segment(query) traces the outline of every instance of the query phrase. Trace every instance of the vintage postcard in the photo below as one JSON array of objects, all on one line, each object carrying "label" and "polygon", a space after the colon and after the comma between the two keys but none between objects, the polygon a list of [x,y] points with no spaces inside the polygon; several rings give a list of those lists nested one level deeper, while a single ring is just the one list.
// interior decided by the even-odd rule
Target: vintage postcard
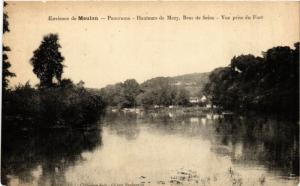
[{"label": "vintage postcard", "polygon": [[299,14],[300,2],[161,2],[57,1],[32,2],[28,1],[6,1],[3,5],[3,20],[1,144],[1,184],[11,186],[149,186],[155,185],[228,186],[296,186],[299,182]]}]

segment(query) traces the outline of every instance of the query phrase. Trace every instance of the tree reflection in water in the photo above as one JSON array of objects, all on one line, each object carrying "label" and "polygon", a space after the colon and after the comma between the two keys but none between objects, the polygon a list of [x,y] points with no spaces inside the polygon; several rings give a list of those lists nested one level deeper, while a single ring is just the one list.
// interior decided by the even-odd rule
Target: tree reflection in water
[{"label": "tree reflection in water", "polygon": [[[199,145],[199,149],[207,147],[209,151],[219,156],[225,156],[230,157],[231,162],[235,165],[242,165],[238,167],[266,167],[268,172],[288,178],[292,176],[299,176],[299,125],[297,121],[290,121],[269,117],[243,117],[235,115],[226,117],[198,114],[194,116],[175,115],[146,114],[142,116],[116,113],[112,115],[106,115],[104,119],[103,131],[109,132],[109,135],[103,135],[105,138],[117,136],[123,140],[127,140],[134,144],[147,135],[155,134],[155,136],[160,137],[171,135],[186,140],[206,141],[209,145],[204,147]],[[84,160],[83,151],[92,151],[98,146],[102,145],[102,128],[84,129],[65,128],[30,130],[17,130],[6,126],[3,130],[2,137],[2,183],[6,184],[17,178],[22,183],[26,184],[36,183],[40,185],[67,185],[65,173],[70,168]],[[106,157],[101,157],[105,161],[110,161],[110,157],[106,155]],[[171,140],[165,144],[173,145]],[[193,153],[194,149],[190,149],[191,151],[186,153]],[[99,153],[91,153],[91,156],[99,154]],[[110,139],[104,139],[107,143]],[[161,138],[165,140],[170,138]],[[134,149],[139,147],[130,147]]]},{"label": "tree reflection in water", "polygon": [[[276,118],[264,117],[256,118],[258,117],[234,117],[230,118],[225,118],[218,120],[215,124],[216,138],[216,143],[231,147],[231,159],[236,163],[245,164],[249,163],[250,164],[256,163],[264,165],[274,171],[280,171],[285,176],[299,175],[299,126],[297,121],[288,121]],[[237,152],[239,148],[241,152]]]},{"label": "tree reflection in water", "polygon": [[140,130],[138,126],[138,118],[136,114],[113,113],[115,114],[106,115],[105,120],[105,125],[109,127],[110,127],[111,131],[112,131],[117,134],[115,135],[121,136],[128,140],[134,140],[138,137]]},{"label": "tree reflection in water", "polygon": [[81,154],[85,151],[91,151],[102,144],[101,128],[99,127],[81,129],[67,128],[56,128],[27,130],[21,130],[13,128],[5,127],[2,132],[2,136],[1,179],[2,184],[8,184],[13,175],[13,178],[17,177],[20,183],[32,183],[35,176],[31,173],[35,170],[41,173],[38,178],[38,184],[41,185],[65,185],[65,178],[64,171],[70,166],[75,164],[75,162],[83,160]]},{"label": "tree reflection in water", "polygon": [[271,116],[243,116],[233,115],[225,117],[218,115],[205,115],[201,114],[189,115],[180,115],[172,114],[172,115],[156,113],[149,113],[139,117],[132,115],[116,114],[106,115],[106,122],[112,131],[117,131],[117,134],[121,136],[124,135],[131,139],[139,135],[141,123],[152,129],[157,130],[166,134],[178,134],[191,137],[199,136],[203,139],[209,140],[212,146],[211,151],[222,156],[229,156],[234,164],[240,164],[244,166],[249,165],[258,166],[262,165],[269,169],[269,171],[276,172],[284,177],[299,176],[299,125],[297,121],[284,119]]}]

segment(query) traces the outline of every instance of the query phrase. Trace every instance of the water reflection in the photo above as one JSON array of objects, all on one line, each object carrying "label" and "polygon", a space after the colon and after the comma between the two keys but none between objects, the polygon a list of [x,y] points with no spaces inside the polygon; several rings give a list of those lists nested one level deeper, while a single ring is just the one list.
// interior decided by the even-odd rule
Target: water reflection
[{"label": "water reflection", "polygon": [[2,162],[1,171],[1,180],[2,184],[19,185],[65,185],[66,182],[64,173],[69,166],[73,166],[77,161],[83,161],[81,154],[85,151],[91,151],[102,144],[101,130],[99,128],[87,129],[55,128],[57,129],[24,130],[17,130],[13,128],[6,128],[3,130],[2,137],[2,154],[1,158]]},{"label": "water reflection", "polygon": [[96,184],[121,184],[130,183],[150,185],[174,185],[179,184],[192,185],[295,185],[299,179],[299,126],[297,122],[268,117],[242,117],[234,115],[226,116],[212,114],[208,115],[202,114],[188,115],[163,113],[147,113],[142,115],[116,112],[107,115],[101,128],[89,129],[52,129],[33,131],[4,130],[3,134],[2,159],[2,183],[9,183],[13,185],[37,185]]},{"label": "water reflection", "polygon": [[140,130],[138,126],[138,115],[134,114],[128,114],[116,113],[118,114],[108,115],[106,118],[106,122],[107,126],[109,126],[111,130],[111,132],[119,136],[121,136],[128,140],[133,140],[137,138],[139,134]]},{"label": "water reflection", "polygon": [[[202,116],[187,116],[181,115],[176,117],[176,115],[162,115],[155,113],[142,118],[137,117],[132,120],[130,130],[138,133],[143,129],[142,133],[158,133],[162,136],[169,135],[175,135],[178,137],[184,137],[190,139],[198,139],[210,142],[209,149],[210,151],[221,158],[229,158],[233,165],[243,167],[247,173],[249,166],[253,169],[265,169],[274,176],[286,179],[298,179],[299,173],[299,149],[298,145],[299,141],[299,126],[297,121],[288,121],[276,118],[268,117],[242,117],[234,115],[227,115],[225,116],[213,114],[209,114]],[[127,120],[121,115],[117,116],[119,117],[112,116],[114,123],[131,123]],[[264,180],[264,175],[258,175],[257,179]],[[207,148],[200,146],[196,148]],[[114,130],[116,126],[112,125]],[[139,134],[135,134],[137,137]],[[111,129],[110,123],[109,128]]]},{"label": "water reflection", "polygon": [[231,158],[233,162],[243,164],[255,164],[253,163],[264,165],[273,171],[280,171],[282,175],[286,176],[299,175],[299,149],[298,145],[299,141],[299,126],[297,122],[277,120],[270,118],[233,118],[229,119],[222,119],[215,123],[215,127],[216,135],[214,143],[217,144],[221,144],[231,148]]}]

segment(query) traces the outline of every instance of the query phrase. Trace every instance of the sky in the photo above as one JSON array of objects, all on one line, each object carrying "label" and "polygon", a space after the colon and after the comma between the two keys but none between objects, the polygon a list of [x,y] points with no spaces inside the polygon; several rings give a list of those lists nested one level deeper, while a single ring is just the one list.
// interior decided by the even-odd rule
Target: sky
[{"label": "sky", "polygon": [[[16,77],[10,79],[10,87],[30,81],[33,86],[39,82],[35,75],[29,62],[34,50],[38,48],[44,36],[50,33],[57,33],[60,38],[59,42],[62,47],[60,51],[65,58],[64,63],[65,67],[63,77],[70,78],[76,83],[83,79],[86,87],[97,88],[134,78],[139,82],[158,76],[173,76],[191,73],[211,71],[215,68],[228,65],[232,57],[236,55],[247,54],[261,55],[261,52],[275,46],[291,46],[299,40],[299,2],[122,2],[49,2],[45,3],[39,2],[9,2],[6,8],[9,24],[10,32],[5,33],[3,42],[10,47],[9,60],[12,64],[11,71],[15,73]],[[169,15],[181,17],[181,21],[139,21],[135,20],[127,21],[109,21],[105,20],[91,21],[49,21],[48,16],[59,17],[86,16],[103,17],[112,16],[116,17],[121,16],[135,17],[139,16],[165,16]],[[221,15],[232,16],[263,16],[263,19],[255,20],[222,20]],[[214,16],[215,20],[182,21],[182,15],[193,16]]]}]

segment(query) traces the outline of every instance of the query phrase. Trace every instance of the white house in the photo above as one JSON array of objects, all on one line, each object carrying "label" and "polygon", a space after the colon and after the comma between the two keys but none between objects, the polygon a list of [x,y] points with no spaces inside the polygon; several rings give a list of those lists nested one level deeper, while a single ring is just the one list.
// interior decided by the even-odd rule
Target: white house
[{"label": "white house", "polygon": [[200,100],[201,100],[202,103],[205,103],[207,101],[207,97],[203,95]]},{"label": "white house", "polygon": [[189,100],[190,103],[199,103],[200,101],[201,100],[197,97],[190,97]]}]

